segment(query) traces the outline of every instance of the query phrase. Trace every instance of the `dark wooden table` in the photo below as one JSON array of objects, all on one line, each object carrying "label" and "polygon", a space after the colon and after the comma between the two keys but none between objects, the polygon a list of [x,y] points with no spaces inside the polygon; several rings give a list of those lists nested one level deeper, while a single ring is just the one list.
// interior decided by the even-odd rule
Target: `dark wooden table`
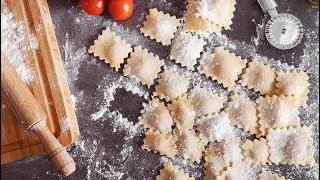
[{"label": "dark wooden table", "polygon": [[[76,98],[77,115],[81,133],[81,137],[77,145],[69,148],[77,164],[77,171],[67,179],[116,179],[112,174],[120,170],[124,172],[123,179],[150,179],[154,178],[161,166],[158,154],[140,150],[143,136],[136,136],[131,142],[133,149],[131,157],[123,161],[118,158],[124,142],[124,132],[112,132],[113,127],[106,116],[102,117],[103,121],[92,121],[90,115],[98,111],[100,106],[103,102],[103,92],[99,86],[109,81],[106,74],[120,77],[120,73],[114,71],[102,62],[83,52],[93,41],[101,31],[103,26],[110,24],[112,20],[106,12],[102,17],[89,16],[81,11],[78,1],[66,0],[49,1],[51,14],[60,46],[61,53],[65,61],[72,93]],[[250,38],[256,34],[255,25],[252,21],[260,22],[263,17],[262,11],[255,0],[237,0],[235,16],[233,20],[232,30],[224,32],[230,40],[246,43],[235,50],[241,56],[248,57],[255,53],[276,59],[298,67],[300,59],[304,52],[305,43],[311,41],[314,47],[319,49],[318,38],[318,23],[319,7],[313,7],[305,0],[278,0],[278,11],[294,14],[301,20],[309,37],[305,35],[301,43],[295,48],[285,51],[278,50],[272,47],[263,39],[258,47],[254,47]],[[21,179],[57,179],[62,178],[54,172],[45,156],[39,156],[1,166],[1,177],[8,180]],[[130,30],[135,30],[143,21],[148,8],[154,7],[182,18],[182,13],[185,9],[185,0],[165,0],[171,4],[169,6],[162,0],[147,1],[143,0],[135,0],[136,8],[133,16],[128,20],[116,23]],[[111,104],[110,110],[118,110],[131,121],[136,122],[142,107],[143,98],[121,89],[117,91],[117,98]],[[278,167],[270,167],[284,175],[288,175],[295,179],[316,179],[309,167],[301,168],[298,172],[294,166]],[[170,47],[165,47],[140,35],[140,37],[131,37],[132,44],[138,45],[143,38],[143,45],[162,58],[166,60]],[[314,112],[303,117],[303,122],[308,123],[318,122],[318,113]],[[312,84],[310,91],[312,98],[318,99],[318,84]],[[311,81],[315,82],[319,77],[319,70],[311,76]],[[318,50],[312,58],[318,62]],[[252,46],[252,50],[243,50]],[[80,147],[83,142],[86,148]],[[107,163],[95,164],[103,161]],[[313,30],[315,35],[310,35]],[[320,101],[315,100],[316,105]],[[97,147],[93,141],[97,141]]]}]

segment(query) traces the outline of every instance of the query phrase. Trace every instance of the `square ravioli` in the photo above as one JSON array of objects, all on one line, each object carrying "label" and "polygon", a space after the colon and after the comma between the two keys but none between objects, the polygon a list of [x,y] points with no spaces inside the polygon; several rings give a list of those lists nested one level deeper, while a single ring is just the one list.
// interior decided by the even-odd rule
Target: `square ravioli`
[{"label": "square ravioli", "polygon": [[197,5],[195,0],[187,0],[188,3],[186,7],[185,19],[184,21],[183,30],[187,32],[195,32],[200,33],[208,32],[210,33],[215,32],[219,32],[222,30],[217,25],[206,19],[201,17],[197,17],[195,16],[196,10]]},{"label": "square ravioli", "polygon": [[299,105],[304,105],[306,102],[308,98],[307,93],[308,95],[308,87],[309,85],[308,80],[309,78],[305,71],[304,73],[303,71],[299,72],[295,70],[291,71],[279,71],[277,72],[276,83],[276,95],[292,96],[296,99]]},{"label": "square ravioli", "polygon": [[195,178],[190,176],[188,173],[186,173],[181,169],[177,166],[175,166],[171,163],[173,162],[168,162],[164,164],[164,168],[160,170],[160,175],[156,176],[156,180],[195,180]]},{"label": "square ravioli", "polygon": [[258,119],[256,107],[256,103],[255,102],[250,100],[249,97],[245,96],[244,94],[240,94],[234,93],[231,97],[231,101],[229,102],[227,107],[225,110],[229,115],[232,124],[239,128],[245,130],[243,131],[248,131],[252,134],[260,135],[259,134]]},{"label": "square ravioli", "polygon": [[274,96],[270,97],[268,96],[264,97],[260,97],[256,100],[259,120],[258,121],[259,125],[260,125],[259,129],[261,133],[261,135],[266,135],[268,130],[278,128],[291,127],[295,127],[300,125],[300,119],[298,115],[299,114],[298,107],[294,98],[281,96],[280,97],[274,95]]},{"label": "square ravioli", "polygon": [[232,24],[232,19],[234,16],[233,14],[235,10],[235,6],[236,2],[235,0],[197,0],[196,3],[196,11],[195,16],[197,17],[201,17],[208,20],[219,27],[226,29],[230,29],[230,25]]},{"label": "square ravioli", "polygon": [[242,71],[246,66],[246,64],[247,60],[243,59],[240,58],[242,57],[237,56],[233,53],[232,53],[220,46],[220,47],[215,47],[214,52],[211,56],[205,57],[200,60],[200,65],[198,68],[199,73],[203,74],[207,77],[211,77],[212,79],[217,80],[219,84],[222,84],[225,88],[229,89],[233,88],[236,84],[237,79],[238,81],[238,77],[242,72]]},{"label": "square ravioli", "polygon": [[268,133],[267,137],[270,155],[270,159],[272,163],[279,164],[284,164],[307,165],[312,165],[314,162],[314,154],[315,150],[313,146],[313,142],[312,131],[311,127],[303,126],[302,127],[290,128],[284,128],[280,129],[272,130]]},{"label": "square ravioli", "polygon": [[93,53],[94,56],[100,58],[98,59],[103,60],[117,71],[120,67],[123,62],[124,64],[124,59],[128,57],[129,53],[132,51],[131,45],[127,44],[125,40],[115,34],[115,32],[111,31],[109,27],[106,28],[106,29],[102,31],[102,34],[98,36],[98,39],[94,41],[94,44],[89,47],[88,51],[89,53]]},{"label": "square ravioli", "polygon": [[211,142],[208,148],[207,147],[204,153],[205,165],[205,179],[216,179],[214,178],[222,173],[225,169],[229,167],[233,164],[237,164],[241,163],[244,157],[241,153],[240,142],[240,138],[232,138],[234,139],[224,140],[220,142]]},{"label": "square ravioli", "polygon": [[235,137],[234,129],[231,125],[231,123],[227,113],[225,112],[220,112],[222,113],[218,113],[211,115],[210,113],[209,115],[200,117],[196,122],[197,126],[198,125],[197,129],[200,133],[200,138],[206,143],[216,141],[220,142],[223,140],[227,140]]},{"label": "square ravioli", "polygon": [[275,69],[258,61],[255,59],[253,59],[252,62],[248,63],[248,68],[244,69],[244,73],[241,77],[240,84],[249,88],[249,89],[253,89],[255,92],[259,92],[263,95],[267,94],[271,95],[273,92],[275,84],[276,73]]},{"label": "square ravioli", "polygon": [[239,164],[234,164],[226,169],[226,170],[221,173],[222,174],[218,176],[214,179],[219,180],[247,180],[251,179],[249,173],[246,168],[246,166],[243,162],[241,165],[241,163]]},{"label": "square ravioli", "polygon": [[191,103],[190,103],[186,94],[183,94],[183,95],[179,97],[170,104],[169,103],[168,107],[170,110],[173,117],[174,122],[176,123],[176,127],[180,130],[186,130],[193,129],[193,127],[195,124],[195,118],[196,114]]},{"label": "square ravioli", "polygon": [[205,147],[205,145],[201,140],[198,135],[198,133],[196,133],[194,129],[188,130],[183,130],[181,131],[177,129],[174,130],[174,135],[176,143],[177,149],[177,154],[178,156],[188,160],[194,162],[200,163],[202,156],[202,152],[204,151]]},{"label": "square ravioli", "polygon": [[156,98],[154,98],[146,104],[144,102],[143,107],[145,108],[141,111],[141,115],[139,118],[139,122],[147,129],[156,130],[167,133],[172,131],[172,128],[171,128],[174,124],[173,119],[168,108],[161,102]]},{"label": "square ravioli", "polygon": [[177,30],[178,26],[181,24],[179,19],[178,19],[174,16],[170,16],[170,14],[163,13],[162,11],[159,11],[155,8],[152,9],[149,9],[149,13],[146,18],[146,20],[143,24],[143,27],[140,28],[140,31],[145,35],[143,36],[148,36],[151,38],[149,39],[154,39],[158,42],[161,42],[163,46],[164,45],[169,45],[171,44],[171,40],[174,38],[174,34]]},{"label": "square ravioli", "polygon": [[160,99],[164,99],[167,101],[171,101],[177,98],[184,93],[186,93],[188,89],[189,85],[189,77],[183,74],[181,74],[174,68],[165,68],[164,72],[162,73],[160,78],[158,81],[158,85],[156,85],[154,95],[159,97]]},{"label": "square ravioli", "polygon": [[144,85],[146,85],[149,87],[154,84],[154,80],[157,78],[158,74],[161,70],[161,68],[164,64],[164,61],[159,59],[160,58],[152,53],[149,53],[146,49],[142,49],[140,46],[136,46],[131,54],[131,57],[127,60],[127,64],[125,64],[123,72],[124,76],[128,76],[135,79],[139,81]]},{"label": "square ravioli", "polygon": [[198,117],[219,112],[223,107],[224,103],[228,100],[226,96],[217,94],[212,91],[205,88],[203,88],[197,85],[192,89],[190,90],[188,99],[193,106],[194,111],[196,112],[196,116]]},{"label": "square ravioli", "polygon": [[160,133],[162,132],[156,131],[148,130],[145,135],[146,136],[143,140],[144,144],[142,145],[142,149],[144,149],[148,151],[154,151],[156,154],[157,152],[161,155],[164,155],[168,157],[172,157],[176,155],[177,152],[176,147],[172,134]]},{"label": "square ravioli", "polygon": [[183,66],[187,67],[188,70],[193,70],[198,58],[200,57],[200,54],[203,50],[203,48],[206,43],[202,38],[199,38],[195,35],[190,34],[192,33],[181,32],[174,40],[174,42],[171,48],[170,55],[170,59],[175,61]]},{"label": "square ravioli", "polygon": [[245,162],[250,163],[248,164],[252,163],[258,165],[258,164],[267,165],[265,164],[269,163],[269,147],[268,147],[266,139],[262,138],[260,140],[256,139],[255,139],[252,141],[248,139],[242,144],[242,149],[244,150]]}]

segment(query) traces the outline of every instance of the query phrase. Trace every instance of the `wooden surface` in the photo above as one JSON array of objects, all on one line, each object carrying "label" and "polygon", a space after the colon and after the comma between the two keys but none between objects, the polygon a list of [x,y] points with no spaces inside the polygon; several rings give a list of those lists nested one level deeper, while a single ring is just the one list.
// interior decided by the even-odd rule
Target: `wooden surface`
[{"label": "wooden surface", "polygon": [[[53,28],[52,22],[46,1],[39,0],[35,1],[21,0],[5,0],[8,8],[14,12],[16,20],[24,22],[26,29],[26,36],[29,37],[33,34],[37,36],[40,48],[36,50],[32,49],[25,53],[28,58],[28,62],[34,73],[36,80],[29,85],[29,88],[47,115],[47,125],[50,130],[63,146],[68,146],[79,137],[79,131],[73,106],[62,62]],[[1,111],[1,164],[3,164],[38,154],[44,151],[37,137],[32,133],[26,132],[14,117],[2,98],[1,101],[2,106]],[[67,117],[69,120],[68,126],[69,130],[65,132],[61,132],[62,127],[61,120]]]},{"label": "wooden surface", "polygon": [[1,87],[2,97],[4,97],[5,101],[10,108],[11,112],[13,112],[16,118],[22,123],[26,130],[30,131],[35,133],[39,139],[46,153],[50,159],[57,171],[59,171],[63,176],[67,176],[75,171],[75,163],[64,147],[60,143],[49,130],[46,124],[46,115],[42,108],[29,89],[12,66],[5,54],[1,50]]}]

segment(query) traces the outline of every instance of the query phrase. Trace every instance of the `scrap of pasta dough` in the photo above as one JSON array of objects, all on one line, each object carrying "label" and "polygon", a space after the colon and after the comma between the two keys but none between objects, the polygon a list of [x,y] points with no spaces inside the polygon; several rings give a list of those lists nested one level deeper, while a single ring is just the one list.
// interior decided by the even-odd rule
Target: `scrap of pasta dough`
[{"label": "scrap of pasta dough", "polygon": [[185,130],[181,131],[177,129],[175,129],[174,132],[174,136],[176,141],[177,149],[177,155],[185,159],[189,159],[190,161],[200,163],[200,161],[202,157],[202,152],[203,152],[205,148],[205,144],[204,144],[196,133],[194,129],[189,130]]},{"label": "scrap of pasta dough", "polygon": [[209,147],[205,150],[205,161],[206,173],[205,173],[207,177],[206,179],[211,179],[208,177],[213,177],[221,174],[222,171],[234,164],[241,164],[244,158],[244,157],[241,152],[242,150],[240,146],[240,138],[234,138],[232,139],[224,140],[220,142],[215,141],[210,143]]},{"label": "scrap of pasta dough", "polygon": [[256,107],[256,103],[255,102],[250,100],[249,97],[245,96],[243,93],[241,94],[234,93],[231,97],[231,101],[228,103],[228,107],[225,110],[229,115],[232,124],[239,128],[244,129],[242,130],[248,131],[252,134],[260,135],[259,134],[258,119]]},{"label": "scrap of pasta dough", "polygon": [[227,170],[222,172],[221,175],[217,176],[216,179],[217,180],[248,180],[251,178],[246,170],[246,169],[244,164],[236,164],[229,167],[228,166]]},{"label": "scrap of pasta dough", "polygon": [[196,10],[196,1],[194,0],[187,0],[188,3],[186,7],[185,19],[184,21],[183,30],[189,32],[196,32],[201,33],[208,32],[210,33],[215,32],[219,32],[221,31],[221,27],[219,27],[215,24],[204,18],[195,16]]},{"label": "scrap of pasta dough", "polygon": [[168,107],[170,110],[173,117],[173,121],[176,123],[176,127],[180,130],[185,130],[192,129],[195,124],[195,116],[196,114],[194,110],[192,105],[188,99],[187,95],[185,94],[183,94],[183,95],[179,97],[170,104],[169,103]]},{"label": "scrap of pasta dough", "polygon": [[276,73],[275,69],[256,60],[257,59],[252,59],[254,60],[248,64],[248,68],[244,69],[244,73],[241,77],[240,84],[249,88],[249,89],[253,89],[255,92],[259,92],[263,95],[267,94],[271,95],[273,92],[275,84]]},{"label": "scrap of pasta dough", "polygon": [[276,94],[279,95],[292,96],[296,98],[299,104],[300,105],[304,105],[306,102],[308,98],[307,96],[308,92],[308,87],[309,85],[308,80],[309,78],[306,72],[300,71],[302,72],[298,72],[294,70],[292,71],[279,71],[277,72],[276,85]]},{"label": "scrap of pasta dough", "polygon": [[203,88],[198,85],[191,89],[189,93],[189,98],[188,98],[193,106],[197,117],[203,116],[209,114],[213,114],[218,112],[223,108],[223,104],[226,102],[227,98],[226,96],[215,93],[205,88]]},{"label": "scrap of pasta dough", "polygon": [[281,96],[279,97],[274,95],[272,96],[260,97],[256,100],[259,120],[258,121],[259,125],[259,129],[262,135],[266,135],[267,131],[271,129],[287,127],[295,127],[300,125],[300,119],[298,115],[299,114],[298,107],[294,98],[289,96],[287,97]]},{"label": "scrap of pasta dough", "polygon": [[230,123],[231,123],[227,113],[226,112],[222,112],[220,113],[216,113],[212,115],[203,116],[198,119],[196,123],[198,124],[197,130],[200,132],[200,138],[206,143],[216,141],[220,142],[224,140],[230,139],[234,137],[234,130]]},{"label": "scrap of pasta dough", "polygon": [[286,178],[282,176],[280,176],[277,174],[270,171],[262,170],[263,171],[259,174],[258,179],[259,180],[286,180]]},{"label": "scrap of pasta dough", "polygon": [[139,118],[139,122],[144,125],[145,128],[149,128],[152,130],[157,130],[161,132],[167,133],[172,131],[172,128],[171,128],[174,124],[173,119],[168,108],[161,102],[156,98],[154,98],[147,104],[143,104],[144,108],[141,112],[142,115]]},{"label": "scrap of pasta dough", "polygon": [[161,99],[165,99],[166,101],[170,101],[175,99],[177,98],[184,93],[186,93],[188,89],[189,83],[189,77],[183,74],[178,73],[176,68],[165,68],[164,72],[160,74],[162,75],[158,81],[158,85],[155,88],[155,93],[153,93]]},{"label": "scrap of pasta dough", "polygon": [[161,12],[163,11],[159,11],[155,8],[151,8],[153,9],[149,9],[149,13],[146,17],[146,21],[143,23],[143,27],[140,28],[140,31],[145,35],[143,36],[148,36],[151,38],[149,39],[154,39],[158,42],[161,42],[163,46],[164,45],[169,45],[171,44],[171,40],[174,38],[174,34],[177,30],[178,26],[180,26],[180,20],[175,17],[176,16],[172,16],[169,14]]},{"label": "scrap of pasta dough", "polygon": [[186,173],[178,167],[173,165],[172,162],[168,162],[164,164],[164,168],[161,170],[160,171],[160,176],[159,174],[156,178],[156,180],[195,180],[195,178],[194,177],[190,177],[188,173]]},{"label": "scrap of pasta dough", "polygon": [[192,33],[186,32],[181,32],[174,40],[172,47],[171,45],[170,58],[171,60],[175,60],[176,62],[181,64],[181,66],[185,66],[188,70],[193,70],[198,58],[200,57],[200,54],[203,50],[203,48],[206,43],[203,39],[191,34]]},{"label": "scrap of pasta dough", "polygon": [[250,163],[256,164],[260,164],[264,165],[268,163],[269,161],[269,147],[268,147],[266,139],[262,138],[260,140],[256,139],[255,139],[252,141],[248,139],[242,144],[242,149],[244,150],[245,162]]},{"label": "scrap of pasta dough", "polygon": [[243,59],[240,58],[242,57],[237,56],[233,53],[232,53],[220,46],[214,49],[214,53],[210,56],[202,58],[200,62],[200,66],[198,68],[199,73],[203,74],[207,77],[211,77],[212,79],[217,80],[219,84],[222,84],[225,88],[230,89],[234,87],[238,79],[238,75],[242,74],[242,70],[246,67],[246,64],[247,60]]},{"label": "scrap of pasta dough", "polygon": [[146,49],[142,49],[140,46],[136,46],[135,48],[134,46],[134,52],[131,53],[131,57],[128,59],[123,71],[124,76],[128,76],[135,79],[139,81],[144,85],[147,85],[149,88],[153,83],[154,85],[154,80],[157,78],[158,74],[161,70],[161,68],[164,64],[164,61],[159,59],[160,58],[152,53],[149,53]]},{"label": "scrap of pasta dough", "polygon": [[311,127],[303,126],[302,127],[290,128],[285,128],[273,130],[270,130],[267,136],[268,143],[270,156],[269,158],[272,163],[279,164],[285,164],[306,165],[310,165],[314,164],[314,154],[315,150],[313,146],[312,131]]},{"label": "scrap of pasta dough", "polygon": [[99,58],[100,60],[104,60],[105,63],[110,64],[111,67],[115,68],[116,72],[119,69],[121,64],[124,63],[124,59],[128,57],[129,54],[132,50],[131,45],[127,44],[125,40],[115,34],[115,32],[111,31],[109,27],[106,28],[106,29],[102,31],[102,34],[98,36],[98,39],[94,41],[94,44],[89,47],[88,51],[89,53],[93,53],[94,56]]},{"label": "scrap of pasta dough", "polygon": [[155,131],[149,130],[146,132],[146,136],[143,140],[144,144],[142,145],[142,149],[146,149],[148,151],[154,151],[155,153],[159,151],[160,155],[165,155],[169,157],[171,157],[175,156],[177,152],[176,150],[176,146],[172,135],[170,134],[162,133],[158,131]]},{"label": "scrap of pasta dough", "polygon": [[204,179],[207,180],[211,180],[216,178],[216,176],[220,175],[220,174],[225,168],[230,166],[224,158],[222,154],[218,152],[213,154],[209,154],[206,152],[204,156],[205,162],[204,166],[205,168],[205,172],[204,170],[205,175]]},{"label": "scrap of pasta dough", "polygon": [[232,19],[234,16],[233,14],[235,10],[235,6],[236,2],[235,0],[197,0],[196,3],[196,10],[195,17],[201,17],[208,20],[219,27],[223,27],[225,30],[230,29],[230,25],[232,24]]}]

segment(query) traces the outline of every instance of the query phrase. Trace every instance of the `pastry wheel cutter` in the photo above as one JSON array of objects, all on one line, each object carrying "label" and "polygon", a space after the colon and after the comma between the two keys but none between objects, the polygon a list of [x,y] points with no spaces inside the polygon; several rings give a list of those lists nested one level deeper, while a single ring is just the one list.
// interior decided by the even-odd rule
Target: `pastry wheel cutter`
[{"label": "pastry wheel cutter", "polygon": [[294,47],[299,44],[303,36],[303,26],[299,19],[291,14],[285,13],[281,13],[279,14],[276,9],[277,5],[277,3],[273,0],[257,0],[261,7],[263,11],[268,13],[271,17],[271,18],[267,23],[265,27],[265,34],[268,41],[271,45],[279,49],[285,50],[290,49]]}]

